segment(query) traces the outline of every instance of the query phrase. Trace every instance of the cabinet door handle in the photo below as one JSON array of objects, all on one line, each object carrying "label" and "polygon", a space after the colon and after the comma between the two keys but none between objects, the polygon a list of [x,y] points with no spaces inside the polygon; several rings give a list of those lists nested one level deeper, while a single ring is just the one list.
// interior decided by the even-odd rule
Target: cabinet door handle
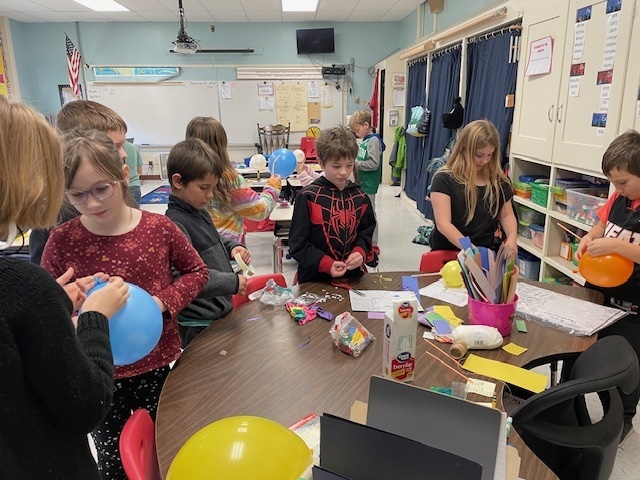
[{"label": "cabinet door handle", "polygon": [[560,105],[556,113],[556,118],[558,123],[561,123],[562,121],[562,113],[563,105]]},{"label": "cabinet door handle", "polygon": [[552,114],[553,116],[553,112],[554,106],[553,104],[549,107],[548,112],[548,119],[550,123],[553,121]]}]

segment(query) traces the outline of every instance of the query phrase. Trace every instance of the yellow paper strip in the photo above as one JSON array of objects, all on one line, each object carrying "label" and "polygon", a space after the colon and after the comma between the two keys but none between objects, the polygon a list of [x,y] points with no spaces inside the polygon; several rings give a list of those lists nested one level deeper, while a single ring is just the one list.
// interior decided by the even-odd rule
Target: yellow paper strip
[{"label": "yellow paper strip", "polygon": [[502,349],[507,352],[513,355],[520,355],[529,349],[526,348],[518,345],[514,343],[510,343],[508,344],[503,346]]},{"label": "yellow paper strip", "polygon": [[462,324],[464,321],[457,317],[449,306],[441,306],[437,305],[433,307],[434,312],[438,314],[447,320],[454,328]]},{"label": "yellow paper strip", "polygon": [[545,390],[548,380],[546,376],[535,372],[501,362],[487,359],[472,354],[470,354],[462,367],[477,374],[488,376],[526,389],[535,393],[539,393]]}]

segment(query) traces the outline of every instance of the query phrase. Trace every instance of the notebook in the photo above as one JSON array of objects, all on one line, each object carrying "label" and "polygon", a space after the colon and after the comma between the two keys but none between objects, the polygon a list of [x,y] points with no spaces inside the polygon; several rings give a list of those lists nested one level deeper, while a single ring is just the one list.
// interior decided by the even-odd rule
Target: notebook
[{"label": "notebook", "polygon": [[506,470],[506,415],[495,409],[484,407],[455,397],[426,390],[415,386],[389,380],[379,377],[371,376],[367,416],[367,425],[379,429],[390,432],[474,461],[483,466],[482,480],[504,479]]}]

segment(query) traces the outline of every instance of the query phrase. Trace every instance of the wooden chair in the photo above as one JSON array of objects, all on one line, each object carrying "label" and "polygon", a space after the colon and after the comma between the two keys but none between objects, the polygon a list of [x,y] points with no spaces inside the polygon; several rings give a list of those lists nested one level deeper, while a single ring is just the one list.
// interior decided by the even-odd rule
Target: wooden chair
[{"label": "wooden chair", "polygon": [[280,124],[274,125],[267,125],[263,127],[257,124],[258,135],[259,141],[255,145],[259,153],[266,155],[271,155],[276,150],[280,148],[288,148],[290,132],[290,123],[286,126]]},{"label": "wooden chair", "polygon": [[157,456],[155,440],[155,426],[153,420],[147,410],[143,409],[137,409],[127,421],[122,431],[119,442],[120,455],[123,467],[129,480],[161,480]]},{"label": "wooden chair", "polygon": [[434,273],[439,272],[446,263],[452,260],[456,260],[459,251],[449,250],[437,250],[423,253],[421,257],[419,272]]},{"label": "wooden chair", "polygon": [[286,278],[281,274],[265,274],[261,275],[255,275],[247,278],[247,287],[245,295],[235,294],[232,298],[233,307],[236,308],[249,301],[249,295],[265,287],[268,280],[273,278],[276,284],[282,287],[287,287]]}]

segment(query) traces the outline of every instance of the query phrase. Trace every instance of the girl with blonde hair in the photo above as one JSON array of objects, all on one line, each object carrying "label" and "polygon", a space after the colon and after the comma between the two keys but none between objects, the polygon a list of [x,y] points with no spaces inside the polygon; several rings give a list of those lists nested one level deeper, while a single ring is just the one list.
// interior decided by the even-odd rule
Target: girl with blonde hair
[{"label": "girl with blonde hair", "polygon": [[477,246],[495,248],[495,233],[500,225],[504,234],[503,242],[511,249],[511,256],[517,255],[517,224],[512,205],[513,190],[508,179],[501,168],[499,135],[494,125],[486,120],[478,120],[468,124],[460,133],[453,150],[446,164],[435,174],[432,182],[430,198],[433,206],[435,221],[435,227],[430,238],[431,250],[460,249],[459,239],[466,236]]},{"label": "girl with blonde hair", "polygon": [[212,117],[195,117],[189,123],[186,130],[186,138],[199,138],[212,148],[220,157],[224,166],[223,173],[220,178],[209,206],[209,213],[216,228],[221,236],[233,241],[244,243],[245,232],[243,223],[245,218],[255,221],[266,220],[275,207],[281,191],[281,180],[279,175],[271,175],[260,194],[248,186],[243,176],[237,173],[230,160],[227,148],[227,135],[221,123]]},{"label": "girl with blonde hair", "polygon": [[[53,479],[76,478],[95,480],[100,478],[87,441],[87,434],[98,425],[111,404],[114,367],[109,338],[109,320],[125,303],[129,295],[128,288],[120,277],[108,277],[94,269],[78,278],[72,268],[62,270],[57,280],[34,264],[2,254],[14,241],[19,232],[38,227],[43,228],[54,226],[62,203],[64,188],[62,150],[58,135],[39,113],[25,105],[9,102],[0,96],[0,302],[2,309],[0,316],[0,383],[3,389],[0,420],[0,478],[41,478]],[[108,285],[87,298],[86,293],[95,285],[94,276],[109,281]],[[84,312],[74,319],[71,313],[81,307]],[[75,282],[67,283],[75,276]]]}]

